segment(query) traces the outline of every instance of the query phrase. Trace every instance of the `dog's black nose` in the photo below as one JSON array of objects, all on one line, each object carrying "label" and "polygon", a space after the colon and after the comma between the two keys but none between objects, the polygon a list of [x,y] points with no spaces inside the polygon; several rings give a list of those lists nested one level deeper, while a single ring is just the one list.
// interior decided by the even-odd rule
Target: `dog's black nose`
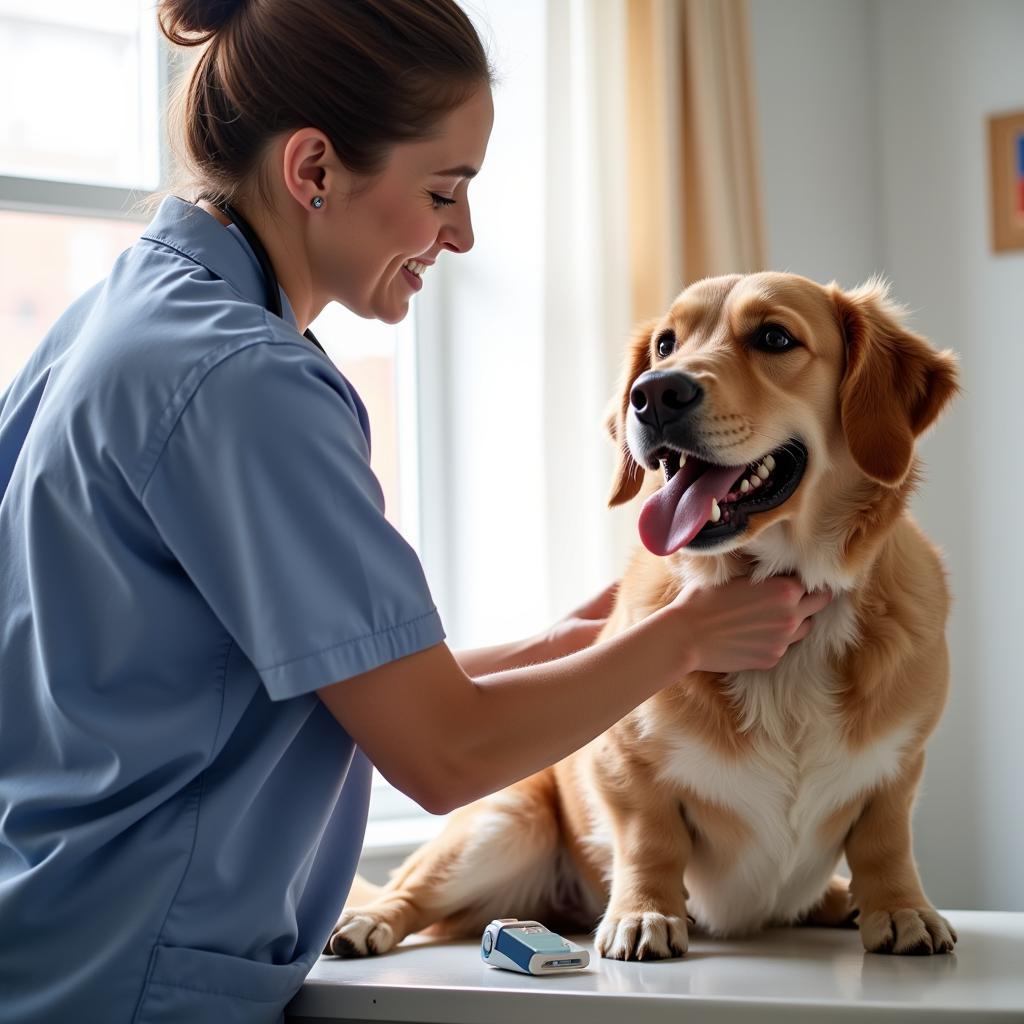
[{"label": "dog's black nose", "polygon": [[637,378],[630,392],[630,401],[638,419],[645,424],[655,427],[663,427],[690,413],[699,403],[703,396],[703,390],[696,380],[683,372],[661,371],[648,371]]}]

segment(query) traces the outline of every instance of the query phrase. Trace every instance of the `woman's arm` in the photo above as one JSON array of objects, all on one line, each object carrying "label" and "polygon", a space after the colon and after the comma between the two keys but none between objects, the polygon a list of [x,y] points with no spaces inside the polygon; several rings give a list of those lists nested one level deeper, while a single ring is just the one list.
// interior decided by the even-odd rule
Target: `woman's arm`
[{"label": "woman's arm", "polygon": [[670,604],[611,639],[552,662],[504,671],[475,681],[465,673],[444,643],[319,690],[321,699],[386,778],[429,811],[440,814],[510,784],[562,759],[594,738],[663,687],[676,683],[693,670],[722,671],[769,667],[810,630],[810,616],[829,602],[830,594],[806,595],[797,580],[778,577],[756,584],[740,579],[706,591],[689,587]]},{"label": "woman's arm", "polygon": [[597,595],[561,619],[545,632],[514,642],[457,652],[455,657],[463,671],[470,677],[478,677],[509,669],[532,665],[560,658],[589,646],[596,638],[605,624],[613,606],[618,587],[617,581],[608,586]]},{"label": "woman's arm", "polygon": [[552,659],[544,656],[542,643],[538,637],[529,637],[518,641],[481,648],[453,652],[458,665],[467,676],[479,677],[510,669],[539,663]]}]

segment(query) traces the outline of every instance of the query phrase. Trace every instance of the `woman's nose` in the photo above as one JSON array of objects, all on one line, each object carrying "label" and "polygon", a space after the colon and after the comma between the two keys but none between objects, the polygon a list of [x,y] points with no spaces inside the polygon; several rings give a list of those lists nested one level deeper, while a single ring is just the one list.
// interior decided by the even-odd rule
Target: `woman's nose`
[{"label": "woman's nose", "polygon": [[439,234],[439,240],[443,248],[455,252],[464,253],[469,251],[473,246],[475,239],[469,210],[467,205],[463,205],[461,211],[448,223],[442,228]]}]

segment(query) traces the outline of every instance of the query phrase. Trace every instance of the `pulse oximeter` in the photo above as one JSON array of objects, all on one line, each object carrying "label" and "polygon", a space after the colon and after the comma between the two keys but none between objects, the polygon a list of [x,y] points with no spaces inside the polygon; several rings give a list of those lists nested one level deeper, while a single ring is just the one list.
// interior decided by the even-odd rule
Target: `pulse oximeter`
[{"label": "pulse oximeter", "polygon": [[556,973],[583,969],[589,965],[589,952],[535,921],[522,921],[514,919],[494,919],[484,930],[481,943],[481,959],[490,966],[534,975]]}]

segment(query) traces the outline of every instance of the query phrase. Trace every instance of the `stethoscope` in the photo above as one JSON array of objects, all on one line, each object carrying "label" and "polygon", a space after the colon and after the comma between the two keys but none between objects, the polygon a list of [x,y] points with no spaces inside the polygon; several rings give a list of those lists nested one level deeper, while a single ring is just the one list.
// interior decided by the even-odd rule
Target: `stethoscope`
[{"label": "stethoscope", "polygon": [[[217,204],[218,208],[235,224],[251,248],[260,266],[264,280],[266,310],[282,318],[282,308],[278,280],[269,256],[254,230],[245,218],[227,200]],[[307,329],[304,333],[304,337],[311,342],[326,356],[327,354],[311,330]]]}]

